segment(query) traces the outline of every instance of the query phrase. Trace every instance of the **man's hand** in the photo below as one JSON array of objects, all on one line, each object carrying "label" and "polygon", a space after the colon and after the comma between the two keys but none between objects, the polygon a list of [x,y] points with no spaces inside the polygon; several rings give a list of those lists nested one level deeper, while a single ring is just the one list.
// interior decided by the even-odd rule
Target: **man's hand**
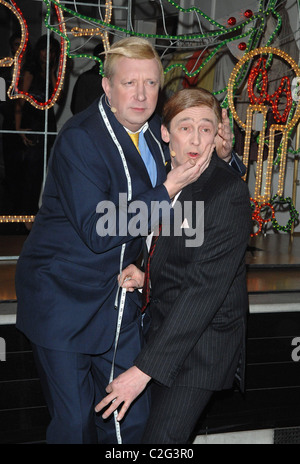
[{"label": "man's hand", "polygon": [[135,265],[131,264],[130,265],[126,267],[118,277],[118,282],[120,287],[128,289],[127,290],[127,291],[132,292],[136,289],[138,288],[142,288],[144,283],[144,272],[139,269],[135,266]]},{"label": "man's hand", "polygon": [[184,187],[196,181],[209,165],[215,145],[210,143],[206,148],[201,156],[198,161],[192,160],[192,159],[181,165],[176,167],[170,171],[164,184],[169,194],[170,198],[174,198],[176,194],[180,192]]},{"label": "man's hand", "polygon": [[101,402],[96,405],[95,410],[97,413],[110,404],[107,410],[102,415],[103,419],[106,419],[123,403],[120,411],[117,417],[117,421],[121,421],[132,403],[140,394],[145,388],[148,383],[151,379],[150,377],[135,366],[133,366],[115,379],[107,386],[106,391],[108,394]]},{"label": "man's hand", "polygon": [[231,129],[230,124],[229,118],[226,109],[222,109],[222,123],[220,123],[218,129],[218,133],[216,137],[216,150],[219,157],[228,163],[231,159],[232,148],[233,140],[233,134]]}]

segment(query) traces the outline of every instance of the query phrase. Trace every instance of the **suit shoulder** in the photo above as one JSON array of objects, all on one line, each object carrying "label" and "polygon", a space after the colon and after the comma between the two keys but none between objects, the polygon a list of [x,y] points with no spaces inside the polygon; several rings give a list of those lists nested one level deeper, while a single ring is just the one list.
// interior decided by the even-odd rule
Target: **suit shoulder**
[{"label": "suit shoulder", "polygon": [[232,184],[241,186],[241,188],[246,187],[244,188],[248,189],[248,187],[246,183],[242,178],[240,174],[226,162],[219,158],[217,160],[216,167],[214,173],[214,177],[220,182],[224,185],[230,185]]},{"label": "suit shoulder", "polygon": [[63,132],[71,128],[84,127],[89,127],[90,123],[95,119],[95,114],[98,114],[99,111],[98,106],[98,99],[97,99],[87,108],[81,112],[71,117],[63,126],[61,130],[61,132]]},{"label": "suit shoulder", "polygon": [[[231,198],[235,200],[239,198],[243,203],[249,201],[250,195],[247,183],[238,175],[234,169],[221,159],[216,157],[213,161],[213,167],[205,183],[200,190],[203,193],[199,194],[209,203],[214,199],[220,201],[225,198]],[[197,183],[201,182],[201,175]]]}]

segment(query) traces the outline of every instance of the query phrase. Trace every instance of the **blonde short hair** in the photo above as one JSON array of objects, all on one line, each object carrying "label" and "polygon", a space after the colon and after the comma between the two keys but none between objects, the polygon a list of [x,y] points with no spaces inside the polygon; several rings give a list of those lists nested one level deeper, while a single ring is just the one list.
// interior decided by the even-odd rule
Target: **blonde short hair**
[{"label": "blonde short hair", "polygon": [[160,75],[160,87],[163,87],[164,79],[164,72],[162,64],[159,56],[156,51],[152,45],[148,40],[138,37],[130,37],[121,40],[113,44],[110,49],[105,52],[106,56],[104,64],[104,74],[109,80],[113,77],[117,60],[123,57],[134,59],[139,59],[143,60],[148,59],[156,59],[159,67]]}]

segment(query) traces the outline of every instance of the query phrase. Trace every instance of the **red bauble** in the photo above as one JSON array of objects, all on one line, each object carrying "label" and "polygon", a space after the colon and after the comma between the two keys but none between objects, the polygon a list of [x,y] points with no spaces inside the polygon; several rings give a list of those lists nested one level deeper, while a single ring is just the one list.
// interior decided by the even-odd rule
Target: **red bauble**
[{"label": "red bauble", "polygon": [[238,46],[239,50],[244,51],[246,49],[247,45],[245,42],[240,42]]},{"label": "red bauble", "polygon": [[236,24],[236,18],[234,17],[230,17],[227,21],[228,25],[233,26]]},{"label": "red bauble", "polygon": [[252,10],[248,9],[244,12],[244,16],[247,18],[251,18],[253,15],[253,14]]}]

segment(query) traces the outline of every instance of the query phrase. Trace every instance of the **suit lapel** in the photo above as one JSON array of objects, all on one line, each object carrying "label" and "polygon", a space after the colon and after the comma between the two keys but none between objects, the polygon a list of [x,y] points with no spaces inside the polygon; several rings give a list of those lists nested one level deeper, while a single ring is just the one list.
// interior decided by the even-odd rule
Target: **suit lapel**
[{"label": "suit lapel", "polygon": [[172,240],[170,240],[170,237],[167,237],[163,235],[160,235],[157,241],[155,250],[151,261],[150,272],[150,277],[152,282],[154,282],[156,276],[159,276],[160,272],[160,270],[163,266],[166,261],[172,246]]},{"label": "suit lapel", "polygon": [[[119,122],[111,111],[106,102],[104,96],[102,99],[102,104],[106,114],[115,136],[121,146],[125,156],[128,163],[135,167],[137,172],[139,172],[139,176],[145,184],[149,184],[149,188],[153,187],[152,186],[150,178],[147,169],[141,156],[138,152],[131,139],[124,127]],[[136,182],[139,179],[135,179]]]},{"label": "suit lapel", "polygon": [[[148,184],[151,189],[152,185],[147,169],[141,156],[138,152],[124,127],[119,122],[106,103],[104,96],[101,101],[107,117],[116,136],[123,150],[127,160],[134,165],[142,178],[142,180]],[[145,139],[155,161],[157,169],[157,181],[156,185],[160,185],[166,180],[166,175],[162,153],[159,144],[153,137],[150,130],[148,128],[145,133]],[[150,122],[149,127],[150,129]]]},{"label": "suit lapel", "polygon": [[155,161],[157,169],[157,180],[156,185],[160,185],[165,181],[166,177],[166,172],[164,166],[164,162],[163,158],[162,153],[158,144],[154,138],[153,137],[149,129],[145,132],[145,138],[149,148]]}]

